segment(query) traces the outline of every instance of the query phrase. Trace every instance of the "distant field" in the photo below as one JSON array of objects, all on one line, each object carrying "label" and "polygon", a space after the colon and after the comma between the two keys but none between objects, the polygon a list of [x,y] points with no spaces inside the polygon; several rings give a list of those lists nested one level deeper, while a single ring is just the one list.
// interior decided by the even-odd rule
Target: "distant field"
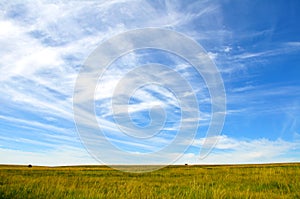
[{"label": "distant field", "polygon": [[0,166],[0,198],[40,198],[44,199],[49,198],[269,198],[300,198],[300,163],[293,163],[289,164],[242,165],[212,166],[169,166],[154,172],[137,174],[120,172],[104,166],[52,167],[36,167],[28,168],[25,166],[8,166],[4,165]]}]

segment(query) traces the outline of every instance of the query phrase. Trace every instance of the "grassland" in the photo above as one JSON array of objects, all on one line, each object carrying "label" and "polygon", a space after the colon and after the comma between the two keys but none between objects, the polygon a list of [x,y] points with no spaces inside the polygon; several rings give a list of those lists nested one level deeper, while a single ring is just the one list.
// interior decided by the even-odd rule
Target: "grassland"
[{"label": "grassland", "polygon": [[242,165],[212,166],[169,166],[157,171],[146,173],[126,173],[103,166],[65,167],[36,167],[28,168],[25,166],[14,166],[4,165],[0,166],[0,198],[62,198],[269,198],[300,198],[300,163],[295,163],[291,164]]}]

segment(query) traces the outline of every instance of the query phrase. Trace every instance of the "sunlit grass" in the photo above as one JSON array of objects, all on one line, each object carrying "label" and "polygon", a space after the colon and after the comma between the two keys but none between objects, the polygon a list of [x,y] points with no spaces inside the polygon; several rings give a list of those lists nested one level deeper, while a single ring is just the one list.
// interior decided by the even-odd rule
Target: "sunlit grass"
[{"label": "sunlit grass", "polygon": [[0,166],[0,198],[300,198],[300,163],[293,164],[242,165],[212,166],[169,166],[157,171],[146,173],[126,173],[103,166],[53,167],[36,167],[28,168],[25,166]]}]

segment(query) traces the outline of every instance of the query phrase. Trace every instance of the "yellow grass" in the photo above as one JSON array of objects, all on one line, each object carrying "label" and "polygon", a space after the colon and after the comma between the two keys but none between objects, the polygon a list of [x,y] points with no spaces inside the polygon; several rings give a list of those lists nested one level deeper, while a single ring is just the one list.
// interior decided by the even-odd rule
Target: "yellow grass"
[{"label": "yellow grass", "polygon": [[[300,163],[291,163],[289,164],[242,165],[210,166],[212,165],[196,166],[169,166],[157,171],[146,173],[126,173],[114,170],[105,166],[48,167],[36,167],[28,168],[25,166],[14,166],[4,165],[0,166],[0,198],[109,198],[269,198],[300,198]],[[139,169],[136,165],[133,169]]]}]

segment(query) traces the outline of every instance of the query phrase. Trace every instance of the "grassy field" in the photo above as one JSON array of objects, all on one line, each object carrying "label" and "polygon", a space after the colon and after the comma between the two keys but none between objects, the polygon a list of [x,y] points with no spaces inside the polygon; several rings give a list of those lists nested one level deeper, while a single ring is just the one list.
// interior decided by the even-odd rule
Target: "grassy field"
[{"label": "grassy field", "polygon": [[28,168],[25,166],[0,166],[0,198],[73,198],[269,198],[300,198],[300,163],[292,164],[241,165],[213,166],[169,166],[155,172],[137,174],[120,172],[104,166],[48,167],[36,167]]}]

